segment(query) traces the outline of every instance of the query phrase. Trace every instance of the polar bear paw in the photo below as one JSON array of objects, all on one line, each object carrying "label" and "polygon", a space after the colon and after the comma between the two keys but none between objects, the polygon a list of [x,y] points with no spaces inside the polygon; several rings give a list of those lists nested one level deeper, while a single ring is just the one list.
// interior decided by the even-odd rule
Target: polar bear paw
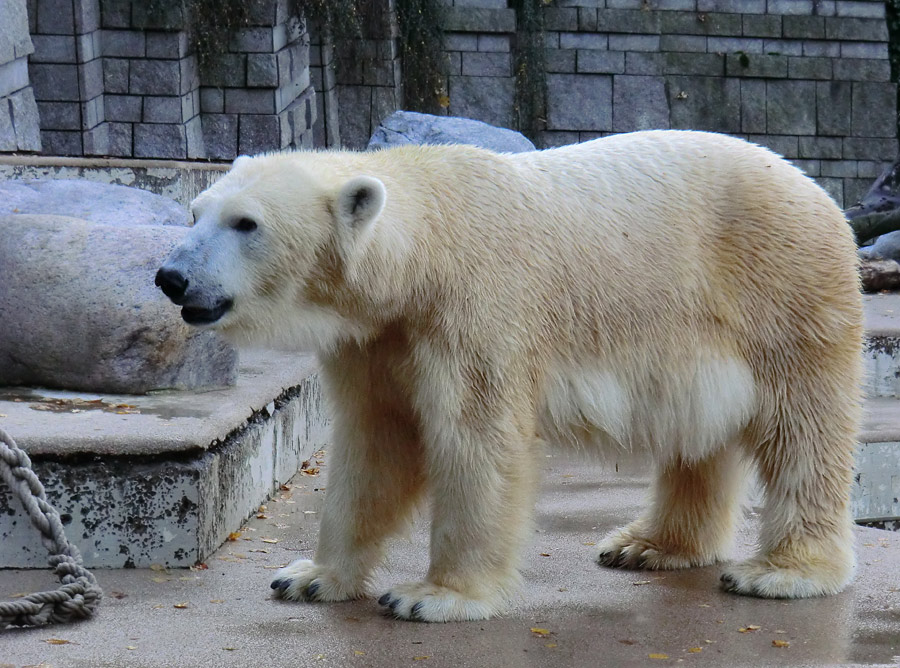
[{"label": "polar bear paw", "polygon": [[328,567],[316,565],[313,561],[301,559],[295,561],[278,571],[271,583],[271,587],[275,592],[276,596],[288,600],[297,601],[301,600],[331,602],[359,598],[365,595],[364,585],[350,583],[340,578],[334,570]]},{"label": "polar bear paw", "polygon": [[835,563],[814,566],[808,565],[778,566],[768,559],[755,558],[728,566],[723,572],[720,579],[724,590],[737,594],[767,598],[808,598],[835,594],[842,591],[852,577],[853,565]]},{"label": "polar bear paw", "polygon": [[705,566],[715,563],[720,559],[714,554],[680,554],[667,551],[654,541],[634,534],[624,529],[615,532],[601,542],[596,559],[598,564],[605,567],[635,570],[641,569],[656,570],[674,570]]},{"label": "polar bear paw", "polygon": [[499,613],[503,605],[499,602],[470,598],[454,590],[426,582],[415,582],[395,586],[378,599],[378,603],[384,607],[387,613],[398,619],[428,622],[472,621],[489,619]]}]

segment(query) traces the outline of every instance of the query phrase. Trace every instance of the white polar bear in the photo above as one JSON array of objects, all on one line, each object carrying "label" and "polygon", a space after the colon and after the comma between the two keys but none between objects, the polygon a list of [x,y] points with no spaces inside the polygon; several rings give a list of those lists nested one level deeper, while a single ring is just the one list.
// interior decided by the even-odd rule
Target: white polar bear
[{"label": "white polar bear", "polygon": [[387,538],[402,529],[423,496],[432,498],[431,564],[423,581],[395,586],[378,600],[399,618],[432,621],[485,619],[499,612],[517,583],[517,553],[528,532],[542,442],[592,445],[609,451],[644,450],[657,462],[654,500],[644,516],[603,540],[597,561],[609,567],[668,569],[708,565],[727,558],[745,460],[755,465],[766,491],[758,556],[724,567],[725,589],[754,596],[793,598],[837,593],[849,582],[854,566],[848,497],[860,399],[861,307],[853,237],[836,203],[798,170],[767,150],[724,135],[652,130],[539,152],[502,155],[467,146],[409,146],[373,153],[331,152],[285,153],[238,159],[229,173],[192,203],[197,225],[159,271],[157,281],[190,323],[214,327],[238,341],[316,350],[335,415],[328,485],[316,559],[296,561],[278,573],[272,586],[282,598],[334,601],[363,596]]}]

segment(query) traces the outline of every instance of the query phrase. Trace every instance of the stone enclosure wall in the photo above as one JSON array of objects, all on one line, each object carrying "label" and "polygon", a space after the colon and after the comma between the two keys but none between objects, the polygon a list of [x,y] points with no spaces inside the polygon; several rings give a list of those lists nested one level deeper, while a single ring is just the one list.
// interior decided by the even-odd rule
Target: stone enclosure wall
[{"label": "stone enclosure wall", "polygon": [[[890,72],[884,2],[880,0],[556,0],[544,9],[548,106],[545,130],[536,138],[538,145],[552,146],[620,132],[652,128],[693,128],[734,134],[768,146],[797,163],[845,205],[852,204],[897,152],[897,93]],[[361,149],[381,119],[404,105],[395,0],[369,1],[362,40],[332,42],[327,34],[290,16],[288,0],[254,0],[252,25],[239,31],[223,59],[212,71],[200,73],[181,3],[173,2],[169,13],[150,13],[142,0],[4,0],[2,12],[26,4],[32,42],[30,73],[40,117],[41,150],[48,154],[229,160],[236,155],[274,148],[342,145]],[[507,127],[515,126],[515,65],[518,17],[508,0],[445,0],[445,43],[449,113]],[[28,108],[28,80],[22,75],[29,37],[21,34],[11,50],[0,40],[0,96],[21,95],[7,108]],[[0,146],[0,150],[38,150],[35,133],[26,133],[20,123],[16,131],[31,140]],[[5,117],[0,113],[0,141]]]}]

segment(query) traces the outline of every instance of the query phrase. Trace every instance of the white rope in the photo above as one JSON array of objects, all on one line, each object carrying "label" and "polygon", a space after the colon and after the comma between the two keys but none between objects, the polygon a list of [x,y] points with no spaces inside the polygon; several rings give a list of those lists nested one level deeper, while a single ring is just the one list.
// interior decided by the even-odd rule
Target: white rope
[{"label": "white rope", "polygon": [[32,470],[30,460],[27,455],[4,430],[0,428],[0,476],[13,493],[18,496],[35,527],[40,531],[42,542],[50,553],[49,562],[63,585],[56,590],[36,593],[11,602],[0,602],[0,630],[13,626],[41,626],[53,623],[63,623],[92,616],[102,597],[102,591],[93,575],[82,566],[82,558],[76,546],[69,543],[65,536],[60,516],[47,500],[43,486]]}]

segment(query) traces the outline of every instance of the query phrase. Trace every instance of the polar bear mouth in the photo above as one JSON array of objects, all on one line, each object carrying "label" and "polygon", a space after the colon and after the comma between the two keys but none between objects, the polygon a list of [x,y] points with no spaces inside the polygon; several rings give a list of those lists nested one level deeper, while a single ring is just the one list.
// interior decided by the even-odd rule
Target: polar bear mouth
[{"label": "polar bear mouth", "polygon": [[233,300],[229,299],[224,299],[212,308],[206,308],[195,306],[183,306],[181,313],[183,320],[190,325],[207,325],[215,323],[233,307]]}]

